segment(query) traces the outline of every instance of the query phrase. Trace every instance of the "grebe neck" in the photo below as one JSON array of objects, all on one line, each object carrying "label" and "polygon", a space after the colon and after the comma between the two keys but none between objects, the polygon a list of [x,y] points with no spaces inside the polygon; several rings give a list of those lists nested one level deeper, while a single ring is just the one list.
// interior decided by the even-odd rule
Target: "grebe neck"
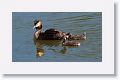
[{"label": "grebe neck", "polygon": [[35,36],[37,39],[42,32],[41,28],[40,30],[39,28],[35,33]]}]

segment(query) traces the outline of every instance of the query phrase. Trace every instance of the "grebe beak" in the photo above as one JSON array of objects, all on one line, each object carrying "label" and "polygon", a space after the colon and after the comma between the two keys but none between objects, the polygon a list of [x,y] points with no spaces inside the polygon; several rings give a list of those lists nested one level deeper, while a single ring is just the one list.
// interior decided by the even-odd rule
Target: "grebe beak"
[{"label": "grebe beak", "polygon": [[41,22],[39,22],[35,25],[34,25],[33,29],[40,26],[41,24]]},{"label": "grebe beak", "polygon": [[36,27],[36,26],[37,25],[33,26],[33,29],[37,28]]}]

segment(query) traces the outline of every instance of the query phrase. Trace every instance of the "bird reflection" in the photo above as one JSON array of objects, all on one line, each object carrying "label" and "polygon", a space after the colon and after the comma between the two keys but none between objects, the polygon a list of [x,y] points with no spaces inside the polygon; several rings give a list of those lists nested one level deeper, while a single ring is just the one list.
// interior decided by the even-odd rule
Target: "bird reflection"
[{"label": "bird reflection", "polygon": [[36,48],[36,56],[43,56],[44,54],[44,49],[40,48]]},{"label": "bird reflection", "polygon": [[[45,47],[48,47],[48,49],[55,53],[59,53],[64,54],[68,53],[68,52],[67,48],[68,50],[67,46],[62,46],[61,42],[62,44],[62,41],[60,40],[34,40],[34,42],[36,49],[36,55],[37,57],[41,57],[41,56],[45,55],[46,49],[45,51]],[[59,48],[62,47],[61,49]],[[56,49],[57,48],[59,49]]]}]

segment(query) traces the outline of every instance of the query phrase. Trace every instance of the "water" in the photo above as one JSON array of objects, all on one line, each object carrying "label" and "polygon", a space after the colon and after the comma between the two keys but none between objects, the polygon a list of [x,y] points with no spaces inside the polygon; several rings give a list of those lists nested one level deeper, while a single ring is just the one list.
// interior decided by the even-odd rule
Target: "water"
[{"label": "water", "polygon": [[[13,12],[12,15],[12,47],[12,61],[15,62],[101,62],[102,60],[102,13],[100,12]],[[81,45],[78,47],[68,47],[62,46],[62,45],[61,41],[41,41],[37,43],[37,47],[39,47],[44,53],[44,55],[40,57],[37,57],[36,54],[36,46],[34,45],[33,36],[33,35],[35,31],[33,28],[33,21],[36,19],[41,19],[43,23],[43,31],[50,28],[56,28],[65,32],[70,32],[73,34],[81,34],[84,32],[88,33],[87,34],[87,40],[83,41],[79,41],[81,42]]]}]

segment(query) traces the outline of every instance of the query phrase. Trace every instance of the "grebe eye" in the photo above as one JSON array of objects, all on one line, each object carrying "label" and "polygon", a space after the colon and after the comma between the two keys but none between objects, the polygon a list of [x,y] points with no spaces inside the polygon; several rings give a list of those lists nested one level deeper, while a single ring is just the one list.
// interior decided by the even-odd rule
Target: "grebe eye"
[{"label": "grebe eye", "polygon": [[35,20],[34,23],[35,26],[39,21],[40,20]]}]

